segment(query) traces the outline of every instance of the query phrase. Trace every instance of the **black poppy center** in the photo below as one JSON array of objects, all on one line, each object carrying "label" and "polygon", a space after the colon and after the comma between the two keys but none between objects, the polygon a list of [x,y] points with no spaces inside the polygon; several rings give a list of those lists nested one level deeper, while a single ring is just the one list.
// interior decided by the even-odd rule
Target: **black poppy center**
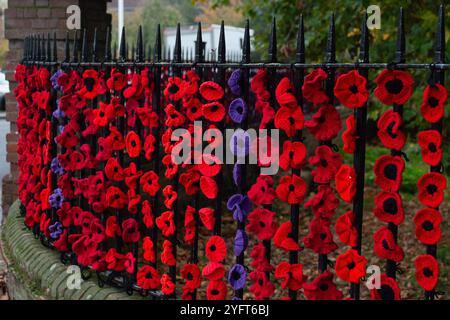
[{"label": "black poppy center", "polygon": [[431,271],[428,267],[427,267],[423,269],[423,274],[427,277],[432,277],[433,275],[432,269]]},{"label": "black poppy center", "polygon": [[266,225],[265,224],[263,221],[260,221],[259,224],[261,228],[265,228]]},{"label": "black poppy center", "polygon": [[432,184],[429,184],[426,188],[427,192],[432,195],[438,190],[436,185]]},{"label": "black poppy center", "polygon": [[193,276],[191,272],[189,272],[186,277],[188,281],[189,280],[193,280],[194,277]]},{"label": "black poppy center", "polygon": [[383,204],[383,209],[386,213],[390,214],[395,215],[398,211],[397,203],[394,198],[389,198],[385,200]]},{"label": "black poppy center", "polygon": [[196,107],[192,107],[191,110],[192,113],[196,113],[197,112],[197,108]]},{"label": "black poppy center", "polygon": [[264,283],[262,279],[259,279],[258,282],[258,283],[261,287]]},{"label": "black poppy center", "polygon": [[292,159],[293,159],[294,155],[294,151],[290,151],[289,154],[289,158]]},{"label": "black poppy center", "polygon": [[106,114],[102,111],[99,112],[100,117],[104,117],[105,115]]},{"label": "black poppy center", "polygon": [[395,296],[393,289],[388,285],[385,284],[384,283],[378,291],[381,299],[384,300],[394,300]]},{"label": "black poppy center", "polygon": [[353,261],[347,264],[347,268],[350,270],[354,269],[356,266],[355,262]]},{"label": "black poppy center", "polygon": [[353,85],[349,87],[349,90],[354,94],[358,93],[358,89],[356,85],[353,84]]},{"label": "black poppy center", "polygon": [[325,240],[327,236],[326,233],[320,233],[319,237],[320,237],[321,240]]},{"label": "black poppy center", "polygon": [[94,87],[95,81],[95,79],[90,77],[89,77],[85,79],[84,78],[84,83],[88,91],[92,91]]},{"label": "black poppy center", "polygon": [[136,230],[135,227],[132,227],[128,229],[128,233],[131,234],[135,233]]},{"label": "black poppy center", "polygon": [[433,226],[434,227],[432,222],[428,220],[426,222],[425,220],[422,224],[422,228],[427,231],[429,231],[433,230]]},{"label": "black poppy center", "polygon": [[165,220],[164,223],[166,226],[170,227],[170,221],[169,220]]},{"label": "black poppy center", "polygon": [[390,94],[398,94],[402,91],[403,87],[403,84],[401,80],[397,79],[393,79],[393,80],[388,81],[385,86],[387,90]]},{"label": "black poppy center", "polygon": [[233,271],[232,274],[232,279],[237,280],[239,280],[241,277],[239,272],[235,271]]},{"label": "black poppy center", "polygon": [[393,133],[393,128],[396,123],[394,122],[396,121],[392,121],[387,127],[387,132],[391,138],[396,138],[397,136],[398,135]]},{"label": "black poppy center", "polygon": [[386,239],[383,239],[382,241],[382,245],[385,250],[390,250],[389,244],[388,243]]},{"label": "black poppy center", "polygon": [[210,246],[210,251],[216,251],[216,247],[214,244]]},{"label": "black poppy center", "polygon": [[218,106],[215,104],[211,106],[211,112],[217,112],[218,110]]},{"label": "black poppy center", "polygon": [[147,279],[152,279],[153,278],[152,273],[148,272],[148,274],[147,272],[145,276],[146,278]]},{"label": "black poppy center", "polygon": [[220,293],[219,290],[215,289],[212,289],[211,292],[212,295],[218,295]]},{"label": "black poppy center", "polygon": [[288,188],[290,192],[293,192],[295,190],[295,186],[292,184],[290,184]]},{"label": "black poppy center", "polygon": [[132,140],[130,144],[131,144],[132,147],[136,147],[136,145],[137,145],[135,140]]},{"label": "black poppy center", "polygon": [[237,113],[242,114],[243,112],[244,111],[242,106],[238,106],[236,109]]},{"label": "black poppy center", "polygon": [[326,167],[328,166],[328,161],[324,159],[321,159],[320,162],[321,166]]},{"label": "black poppy center", "polygon": [[432,97],[428,99],[428,103],[431,108],[434,108],[438,106],[439,102],[435,97]]},{"label": "black poppy center", "polygon": [[385,166],[384,170],[384,174],[387,179],[391,180],[395,180],[397,177],[397,167],[393,164],[389,164]]},{"label": "black poppy center", "polygon": [[168,91],[172,94],[174,94],[178,92],[179,91],[179,87],[177,85],[173,84],[169,87]]},{"label": "black poppy center", "polygon": [[319,285],[319,289],[322,291],[327,291],[329,287],[328,284],[324,283],[323,283]]},{"label": "black poppy center", "polygon": [[432,152],[433,152],[433,153],[437,151],[437,147],[436,147],[435,143],[431,143],[428,145],[428,149]]}]

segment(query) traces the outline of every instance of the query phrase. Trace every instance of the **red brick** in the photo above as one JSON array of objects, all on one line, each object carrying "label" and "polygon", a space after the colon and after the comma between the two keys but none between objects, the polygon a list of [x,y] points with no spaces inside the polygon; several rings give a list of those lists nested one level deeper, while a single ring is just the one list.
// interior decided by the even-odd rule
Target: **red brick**
[{"label": "red brick", "polygon": [[20,7],[29,7],[34,5],[34,0],[9,0],[8,2],[8,6],[9,8]]},{"label": "red brick", "polygon": [[37,10],[37,14],[38,18],[47,18],[51,17],[52,13],[52,10],[49,8],[40,8]]},{"label": "red brick", "polygon": [[35,8],[25,8],[24,11],[24,17],[27,18],[33,18],[37,16],[37,9]]},{"label": "red brick", "polygon": [[49,0],[35,0],[35,5],[38,7],[45,7],[49,6]]}]

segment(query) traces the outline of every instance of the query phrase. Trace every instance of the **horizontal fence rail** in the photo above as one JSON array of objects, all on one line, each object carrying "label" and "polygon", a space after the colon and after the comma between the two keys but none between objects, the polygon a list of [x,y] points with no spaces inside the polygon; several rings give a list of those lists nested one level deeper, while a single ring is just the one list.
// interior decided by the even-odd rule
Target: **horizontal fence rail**
[{"label": "horizontal fence rail", "polygon": [[[274,18],[269,37],[269,60],[253,63],[250,48],[250,23],[246,22],[242,53],[227,53],[225,28],[222,22],[218,47],[214,55],[206,54],[202,47],[202,30],[199,22],[195,50],[188,52],[182,48],[180,24],[177,28],[175,47],[163,49],[159,25],[151,58],[140,28],[130,56],[124,28],[118,53],[111,47],[111,31],[107,30],[105,57],[99,57],[97,29],[91,44],[87,39],[87,31],[67,34],[64,60],[58,60],[56,36],[36,35],[25,38],[23,62],[16,68],[19,142],[19,195],[26,224],[43,244],[60,252],[62,263],[80,266],[84,279],[96,272],[100,286],[111,285],[155,299],[352,299],[400,299],[399,269],[404,253],[398,242],[399,224],[413,216],[403,214],[401,195],[401,175],[407,159],[404,153],[403,110],[413,90],[413,79],[407,70],[422,69],[431,72],[421,111],[425,121],[430,122],[430,130],[418,133],[423,159],[431,168],[418,182],[418,198],[423,207],[414,217],[418,245],[425,244],[424,255],[415,258],[416,277],[426,299],[435,299],[439,270],[437,256],[438,237],[431,231],[440,228],[440,202],[434,195],[444,193],[446,182],[441,161],[431,161],[425,157],[423,147],[433,154],[442,148],[443,120],[436,115],[445,104],[447,91],[444,85],[445,72],[450,66],[445,60],[445,10],[440,5],[434,59],[428,63],[405,62],[404,12],[401,8],[398,22],[396,55],[393,62],[369,62],[369,31],[363,18],[358,62],[336,62],[334,14],[331,18],[324,63],[308,63],[305,42],[306,19],[300,17],[295,62],[278,63],[276,25]],[[391,107],[377,121],[378,135],[387,152],[375,162],[375,185],[377,189],[374,213],[383,225],[374,235],[374,256],[386,265],[380,278],[381,287],[364,290],[368,253],[363,251],[367,135],[367,110],[371,108],[369,74],[377,71],[374,94],[380,103]],[[191,145],[202,148],[216,142],[222,152],[232,148],[234,164],[176,164],[171,156],[177,143],[170,139],[174,131],[185,129],[189,137],[195,137],[195,121],[200,121],[202,131],[209,129],[222,135],[233,128],[235,140],[223,142],[214,136]],[[272,161],[282,167],[275,176],[263,173],[269,164],[257,156],[257,164],[249,164],[254,141],[247,145],[245,138],[250,129],[279,129],[268,133],[268,141],[279,139],[279,158]],[[316,265],[303,263],[304,253],[315,256]],[[353,160],[345,163],[343,153],[353,154]]]}]

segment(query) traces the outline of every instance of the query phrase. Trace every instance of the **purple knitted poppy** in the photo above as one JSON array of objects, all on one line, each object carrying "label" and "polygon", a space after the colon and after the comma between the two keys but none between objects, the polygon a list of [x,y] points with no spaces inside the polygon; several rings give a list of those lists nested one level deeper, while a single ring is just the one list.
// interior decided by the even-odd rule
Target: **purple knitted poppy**
[{"label": "purple knitted poppy", "polygon": [[244,266],[240,264],[235,264],[230,270],[228,274],[228,280],[230,284],[234,290],[239,290],[243,288],[244,288],[246,280],[247,274]]},{"label": "purple knitted poppy", "polygon": [[64,174],[65,172],[59,161],[57,157],[56,157],[52,159],[51,164],[51,171],[60,176]]},{"label": "purple knitted poppy", "polygon": [[60,90],[61,88],[58,83],[58,81],[60,77],[64,72],[60,69],[54,73],[50,79],[52,84],[52,87],[56,90]]},{"label": "purple knitted poppy", "polygon": [[247,248],[248,244],[248,237],[245,231],[240,229],[238,229],[236,233],[234,247],[234,252],[235,256],[239,256]]},{"label": "purple knitted poppy", "polygon": [[62,233],[62,224],[59,222],[55,222],[53,225],[49,226],[50,236],[53,239],[57,239]]},{"label": "purple knitted poppy", "polygon": [[228,80],[228,85],[231,91],[234,95],[239,96],[241,95],[240,81],[241,73],[240,69],[237,69],[233,71]]},{"label": "purple knitted poppy", "polygon": [[238,163],[235,163],[233,169],[232,173],[233,175],[233,180],[236,186],[239,186],[241,183],[242,179],[241,174],[242,176],[242,165]]},{"label": "purple knitted poppy", "polygon": [[234,195],[230,197],[227,203],[227,206],[228,210],[233,211],[233,218],[239,222],[243,222],[247,216],[251,209],[251,203],[248,197],[240,194],[234,194]]},{"label": "purple knitted poppy", "polygon": [[237,123],[241,123],[245,120],[247,116],[248,110],[247,106],[243,99],[239,98],[237,98],[232,101],[229,106],[228,113],[233,122]]},{"label": "purple knitted poppy", "polygon": [[250,147],[250,136],[247,132],[242,129],[237,129],[233,134],[230,141],[230,148],[233,155],[240,157],[244,157],[248,155]]},{"label": "purple knitted poppy", "polygon": [[61,189],[59,188],[58,188],[54,190],[54,191],[49,197],[49,202],[52,207],[57,209],[60,208],[64,200],[64,197]]}]

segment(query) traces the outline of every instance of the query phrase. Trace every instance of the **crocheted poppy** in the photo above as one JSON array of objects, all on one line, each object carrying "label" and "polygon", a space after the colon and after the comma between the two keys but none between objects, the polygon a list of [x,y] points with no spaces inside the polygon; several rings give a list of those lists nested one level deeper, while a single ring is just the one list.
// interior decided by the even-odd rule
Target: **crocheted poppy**
[{"label": "crocheted poppy", "polygon": [[241,75],[241,71],[240,69],[236,69],[231,73],[230,77],[227,82],[228,85],[231,91],[234,95],[239,96],[241,95],[240,81]]},{"label": "crocheted poppy", "polygon": [[239,98],[237,98],[232,101],[229,106],[228,110],[228,114],[234,123],[238,123],[239,124],[246,119],[248,111],[247,105],[246,104],[243,99]]},{"label": "crocheted poppy", "polygon": [[160,284],[160,278],[159,274],[157,270],[151,266],[147,265],[144,265],[138,270],[137,275],[137,285],[143,289],[146,290],[154,290],[159,288]]},{"label": "crocheted poppy", "polygon": [[148,134],[145,139],[143,149],[144,147],[144,155],[146,160],[152,160],[152,156],[155,149],[155,144],[156,140],[154,136],[152,134]]},{"label": "crocheted poppy", "polygon": [[423,208],[416,213],[413,220],[415,224],[416,228],[416,238],[423,243],[427,245],[432,245],[436,244],[440,241],[442,233],[440,226],[442,221],[442,217],[439,211],[434,209],[428,208]]},{"label": "crocheted poppy", "polygon": [[297,130],[303,129],[304,125],[304,117],[303,113],[300,108],[290,108],[281,106],[276,113],[274,120],[275,127],[284,131],[288,137],[292,137],[296,134]]},{"label": "crocheted poppy", "polygon": [[279,158],[279,165],[282,169],[286,171],[290,169],[300,169],[304,164],[306,156],[306,149],[305,145],[301,142],[294,142],[287,140],[283,143],[283,151]]},{"label": "crocheted poppy", "polygon": [[445,103],[447,99],[448,95],[447,89],[443,85],[435,83],[433,86],[429,85],[425,88],[422,99],[423,99],[423,103],[421,104],[420,111],[423,117],[427,122],[434,123],[438,122],[444,116],[445,110]]},{"label": "crocheted poppy", "polygon": [[301,249],[298,243],[293,240],[290,236],[290,235],[292,231],[292,223],[289,221],[285,221],[287,222],[282,223],[277,230],[274,236],[274,242],[275,246],[286,251],[298,251]]},{"label": "crocheted poppy", "polygon": [[330,230],[330,221],[326,219],[322,219],[314,218],[309,225],[309,234],[303,238],[304,245],[308,248],[319,254],[328,254],[336,250],[338,247],[334,241],[333,236]]},{"label": "crocheted poppy", "polygon": [[203,268],[202,272],[202,276],[206,278],[211,281],[214,281],[219,280],[223,278],[225,274],[225,269],[223,265],[219,263],[215,262],[210,262]]},{"label": "crocheted poppy", "polygon": [[444,198],[444,190],[446,190],[447,182],[445,176],[439,173],[433,172],[423,174],[419,180],[418,179],[417,185],[419,192],[418,197],[420,202],[425,206],[433,208],[437,208],[442,202]]},{"label": "crocheted poppy", "polygon": [[266,249],[263,243],[259,242],[253,246],[252,250],[250,254],[251,260],[252,258],[251,265],[252,267],[259,271],[265,272],[269,272],[273,271],[274,267],[270,264],[266,257]]},{"label": "crocheted poppy", "polygon": [[382,221],[388,223],[392,223],[398,226],[403,222],[404,218],[404,213],[401,196],[397,193],[393,193],[383,191],[376,195],[375,199],[375,203],[374,214]]},{"label": "crocheted poppy", "polygon": [[215,223],[215,213],[214,209],[205,207],[206,208],[201,208],[198,212],[200,219],[200,220],[205,227],[206,228],[211,231],[212,230],[213,230]]},{"label": "crocheted poppy", "polygon": [[235,290],[239,290],[243,288],[244,288],[246,280],[247,274],[244,266],[240,264],[235,264],[230,270],[228,274],[228,281],[233,289]]},{"label": "crocheted poppy", "polygon": [[291,108],[295,108],[299,106],[296,99],[293,93],[294,89],[293,85],[289,78],[285,77],[280,80],[280,81],[276,88],[275,92],[275,96],[277,101],[280,106]]},{"label": "crocheted poppy", "polygon": [[225,282],[220,280],[221,281],[210,281],[207,287],[206,296],[208,300],[225,300],[227,293],[227,287]]},{"label": "crocheted poppy", "polygon": [[346,128],[344,132],[342,133],[343,147],[343,151],[349,154],[353,154],[355,152],[356,144],[356,121],[355,116],[351,115],[347,117],[346,122]]},{"label": "crocheted poppy", "polygon": [[323,83],[328,77],[326,72],[322,69],[318,68],[319,69],[315,69],[311,72],[304,78],[304,82],[302,88],[303,95],[305,99],[306,99],[315,105],[318,105],[326,103],[330,100],[328,96],[323,88]]},{"label": "crocheted poppy", "polygon": [[331,218],[334,212],[338,207],[340,202],[338,198],[336,198],[331,187],[327,185],[319,185],[317,192],[313,197],[304,204],[305,208],[311,207],[311,208],[316,218]]},{"label": "crocheted poppy", "polygon": [[358,235],[357,229],[355,228],[354,223],[355,216],[353,211],[349,211],[339,217],[336,222],[335,227],[336,234],[338,235],[340,241],[347,245],[351,247],[356,247],[357,243]]},{"label": "crocheted poppy", "polygon": [[182,288],[196,289],[200,287],[201,281],[201,275],[199,267],[195,264],[185,264],[181,270],[180,272],[181,276],[185,281],[184,287]]},{"label": "crocheted poppy", "polygon": [[381,274],[380,281],[380,289],[374,288],[370,290],[372,300],[400,300],[401,298],[400,293],[400,289],[395,279],[389,277],[385,274]]},{"label": "crocheted poppy", "polygon": [[167,185],[163,190],[164,201],[164,205],[165,205],[167,209],[171,210],[173,206],[173,203],[177,200],[178,196],[177,192],[174,189],[172,185]]},{"label": "crocheted poppy", "polygon": [[341,198],[348,203],[351,203],[356,193],[356,175],[355,170],[351,167],[347,165],[342,165],[336,174],[335,178],[336,186],[336,190]]},{"label": "crocheted poppy", "polygon": [[120,90],[124,89],[127,84],[127,76],[121,72],[118,68],[112,68],[111,71],[110,76],[106,83],[108,88],[111,90],[116,91],[120,91]]},{"label": "crocheted poppy", "polygon": [[149,238],[148,236],[143,238],[143,243],[142,247],[143,251],[143,257],[145,261],[152,263],[154,263],[156,260],[154,248],[154,244],[150,237]]},{"label": "crocheted poppy", "polygon": [[195,216],[196,212],[195,208],[189,205],[186,207],[184,225],[185,229],[185,233],[184,240],[186,244],[191,245],[194,243],[194,239],[196,234],[196,220]]},{"label": "crocheted poppy", "polygon": [[126,147],[125,143],[125,139],[124,139],[122,134],[118,129],[118,128],[114,126],[110,126],[109,131],[110,129],[110,134],[107,138],[111,139],[110,140],[112,149],[116,151],[121,151]]},{"label": "crocheted poppy", "polygon": [[247,249],[248,243],[248,237],[245,231],[245,230],[238,229],[236,232],[235,238],[234,241],[234,254],[235,256],[239,256]]},{"label": "crocheted poppy", "polygon": [[308,158],[309,163],[315,166],[311,173],[312,173],[313,179],[315,183],[326,184],[330,182],[335,176],[342,164],[342,158],[340,154],[333,152],[329,146],[325,145],[320,145],[315,150],[315,155]]},{"label": "crocheted poppy", "polygon": [[442,156],[443,152],[442,147],[442,136],[438,131],[434,130],[426,130],[418,133],[418,143],[421,148],[422,161],[431,166],[437,166],[442,160]]},{"label": "crocheted poppy", "polygon": [[172,281],[171,277],[167,274],[163,274],[160,280],[161,284],[161,289],[162,293],[166,295],[170,295],[173,294],[176,288],[176,286],[174,282]]},{"label": "crocheted poppy", "polygon": [[[222,167],[221,164],[222,164],[220,159],[216,156],[211,154],[202,154],[204,155],[199,155],[198,158],[200,159],[192,159],[195,160],[200,160],[201,162],[202,163],[196,165],[197,170],[203,175],[205,176],[212,177],[216,176],[220,171]],[[193,157],[198,157],[196,155]]]},{"label": "crocheted poppy", "polygon": [[307,185],[305,181],[300,177],[294,174],[291,176],[283,176],[280,181],[276,189],[276,193],[279,199],[290,204],[298,204],[303,202],[307,189]]},{"label": "crocheted poppy", "polygon": [[391,231],[386,227],[382,227],[375,233],[373,237],[374,241],[374,252],[381,258],[391,260],[397,262],[401,262],[404,257],[404,253],[401,247],[397,244],[395,239]]},{"label": "crocheted poppy", "polygon": [[163,245],[163,249],[161,253],[161,262],[164,264],[168,266],[175,266],[176,264],[176,259],[173,252],[173,245],[170,241],[166,240],[164,240]]},{"label": "crocheted poppy", "polygon": [[114,209],[123,209],[127,203],[128,201],[127,195],[120,189],[118,187],[112,186],[107,189],[106,194],[106,202],[108,206]]},{"label": "crocheted poppy", "polygon": [[266,175],[262,175],[257,178],[255,183],[251,186],[247,194],[249,199],[256,205],[260,206],[265,205],[271,205],[276,197],[275,189],[274,191],[273,184],[274,184],[272,176]]},{"label": "crocheted poppy", "polygon": [[106,90],[105,89],[102,85],[101,80],[100,82],[99,74],[97,71],[93,70],[85,70],[83,73],[83,82],[84,86],[78,91],[78,95],[85,99],[93,99],[99,95],[100,94],[104,94]]},{"label": "crocheted poppy", "polygon": [[248,219],[248,223],[245,228],[250,232],[254,233],[260,241],[272,239],[278,226],[276,222],[274,221],[274,217],[276,213],[265,208],[261,208],[259,207],[254,210],[249,214]]},{"label": "crocheted poppy", "polygon": [[224,91],[222,87],[218,84],[212,81],[206,81],[201,84],[199,88],[199,91],[202,97],[207,100],[210,101],[218,100],[222,98],[224,94]]},{"label": "crocheted poppy", "polygon": [[266,273],[258,270],[255,270],[249,273],[249,278],[252,283],[253,284],[249,287],[249,291],[254,294],[255,300],[262,300],[270,298],[273,294],[275,290],[274,285],[270,281]]},{"label": "crocheted poppy", "polygon": [[203,175],[200,179],[200,188],[205,197],[209,199],[214,199],[217,197],[218,191],[218,187],[216,181],[210,177],[204,176]]},{"label": "crocheted poppy", "polygon": [[344,253],[339,255],[336,260],[335,267],[336,275],[343,280],[349,282],[355,283],[359,283],[360,279],[365,276],[366,272],[366,265],[367,261],[365,257],[359,255],[357,251],[353,249],[349,249]]},{"label": "crocheted poppy", "polygon": [[226,255],[227,249],[225,241],[222,237],[218,236],[213,236],[211,237],[210,237],[206,245],[206,255],[209,260],[213,262],[219,262],[225,259]]},{"label": "crocheted poppy", "polygon": [[173,104],[169,104],[165,107],[164,111],[166,115],[165,125],[168,127],[178,127],[183,125],[185,121],[185,118],[183,114],[177,110],[175,106]]},{"label": "crocheted poppy", "polygon": [[157,226],[165,237],[169,237],[173,235],[176,229],[176,226],[174,220],[174,215],[172,211],[167,211],[163,213],[158,217],[157,217],[155,221]]},{"label": "crocheted poppy", "polygon": [[160,187],[160,186],[158,182],[159,177],[158,176],[154,171],[150,170],[141,176],[140,181],[141,187],[142,185],[142,190],[152,197],[154,197],[158,191]]},{"label": "crocheted poppy", "polygon": [[357,70],[353,70],[341,75],[337,78],[334,89],[334,94],[341,104],[349,108],[360,108],[368,101],[369,93],[366,87],[367,86],[367,82],[365,78],[359,74]]},{"label": "crocheted poppy", "polygon": [[305,282],[306,278],[303,274],[303,264],[291,264],[288,262],[282,261],[277,267],[274,273],[275,277],[282,280],[281,285],[282,289],[288,288],[289,290],[296,291],[301,289],[304,282]]},{"label": "crocheted poppy", "polygon": [[322,141],[327,141],[331,140],[336,137],[340,130],[342,125],[339,113],[332,105],[323,105],[312,117],[310,120],[305,121],[305,125],[311,133],[317,140]]},{"label": "crocheted poppy", "polygon": [[166,98],[173,101],[178,101],[182,99],[184,95],[186,84],[180,77],[169,77],[167,81],[167,84],[165,88],[163,93]]},{"label": "crocheted poppy", "polygon": [[207,103],[202,105],[202,113],[204,118],[212,122],[219,122],[223,120],[225,116],[226,110],[225,112],[225,107],[221,103],[216,101],[216,102]]},{"label": "crocheted poppy", "polygon": [[427,254],[421,255],[416,257],[414,262],[416,271],[415,274],[417,283],[425,290],[428,291],[432,291],[436,287],[439,277],[439,265],[436,259],[432,255]]},{"label": "crocheted poppy", "polygon": [[392,110],[387,110],[379,119],[377,123],[378,130],[377,134],[380,140],[384,146],[391,149],[400,150],[404,147],[406,140],[405,134],[401,130],[403,123],[403,121],[399,113]]},{"label": "crocheted poppy", "polygon": [[196,98],[192,98],[187,101],[183,100],[183,110],[187,118],[192,122],[198,119],[202,116],[202,104],[200,100]]},{"label": "crocheted poppy", "polygon": [[305,297],[309,300],[342,300],[343,296],[342,292],[337,289],[336,285],[333,281],[334,274],[327,270],[322,273],[316,277],[315,277],[313,281],[309,282],[303,284],[303,290]]},{"label": "crocheted poppy", "polygon": [[407,102],[411,95],[413,90],[412,86],[414,82],[413,78],[408,72],[399,70],[383,70],[374,80],[377,85],[377,87],[374,91],[375,96],[379,99],[380,102],[386,105],[390,105],[395,104],[402,105]]},{"label": "crocheted poppy", "polygon": [[399,190],[402,180],[402,175],[405,165],[404,160],[399,156],[383,155],[377,159],[374,166],[375,178],[375,183],[383,190],[389,192],[396,192]]},{"label": "crocheted poppy", "polygon": [[127,219],[122,222],[122,238],[125,243],[133,243],[138,242],[140,238],[139,227],[138,223],[135,219],[131,218]]},{"label": "crocheted poppy", "polygon": [[133,131],[130,131],[125,138],[126,148],[127,153],[130,158],[138,158],[141,152],[141,141],[139,135]]}]

